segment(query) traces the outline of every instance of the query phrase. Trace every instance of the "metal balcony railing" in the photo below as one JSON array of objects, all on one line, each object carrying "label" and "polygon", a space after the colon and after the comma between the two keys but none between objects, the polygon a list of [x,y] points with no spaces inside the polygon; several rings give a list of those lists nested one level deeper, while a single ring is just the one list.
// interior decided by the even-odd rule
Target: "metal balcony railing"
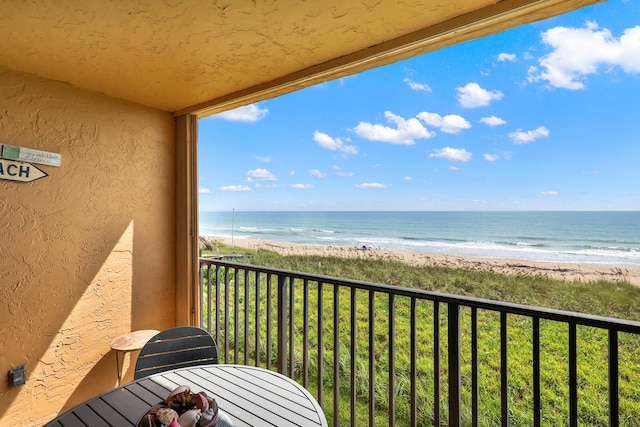
[{"label": "metal balcony railing", "polygon": [[[445,425],[449,426],[508,425],[603,425],[640,425],[640,415],[634,413],[640,405],[640,322],[629,321],[444,294],[420,290],[254,266],[221,260],[200,259],[201,326],[213,334],[219,347],[221,363],[251,364],[276,370],[298,381],[315,395],[332,425]],[[582,408],[580,399],[587,393],[598,394],[600,421],[592,408]],[[593,385],[591,367],[602,363],[603,385]],[[562,414],[562,423],[546,419],[551,407]],[[510,356],[527,368],[524,373],[510,368]]]}]

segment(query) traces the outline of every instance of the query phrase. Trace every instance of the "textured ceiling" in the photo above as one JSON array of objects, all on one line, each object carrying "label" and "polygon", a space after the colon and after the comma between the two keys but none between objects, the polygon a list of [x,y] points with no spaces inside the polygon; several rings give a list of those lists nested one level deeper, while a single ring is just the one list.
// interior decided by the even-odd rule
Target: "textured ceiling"
[{"label": "textured ceiling", "polygon": [[175,112],[195,111],[209,107],[206,113],[286,92],[338,76],[352,73],[472,38],[477,37],[593,3],[598,0],[305,0],[148,0],[144,1],[104,0],[0,0],[0,65],[32,73],[163,110]]}]

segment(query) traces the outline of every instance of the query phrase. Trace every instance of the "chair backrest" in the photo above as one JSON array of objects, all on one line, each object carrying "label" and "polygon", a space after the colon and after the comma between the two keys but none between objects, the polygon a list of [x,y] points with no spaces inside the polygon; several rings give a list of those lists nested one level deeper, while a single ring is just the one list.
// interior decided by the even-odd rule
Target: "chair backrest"
[{"label": "chair backrest", "polygon": [[134,374],[134,380],[160,372],[183,367],[218,363],[218,350],[214,339],[207,331],[196,327],[176,327],[161,332],[150,339],[141,350],[136,363]]}]

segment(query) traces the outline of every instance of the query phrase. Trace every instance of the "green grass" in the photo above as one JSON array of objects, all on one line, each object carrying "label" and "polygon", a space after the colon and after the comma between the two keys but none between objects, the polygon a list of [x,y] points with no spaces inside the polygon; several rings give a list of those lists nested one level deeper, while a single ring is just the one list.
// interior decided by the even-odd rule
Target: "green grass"
[{"label": "green grass", "polygon": [[[575,282],[555,280],[544,276],[528,275],[511,276],[488,271],[441,267],[419,267],[388,259],[378,260],[312,256],[283,256],[267,251],[239,250],[235,251],[250,254],[242,263],[447,293],[634,320],[640,318],[640,289],[625,282]],[[447,304],[439,304],[440,346],[440,369],[437,376],[434,372],[434,302],[417,301],[417,354],[418,425],[433,425],[434,378],[440,377],[440,423],[447,423]],[[607,379],[608,338],[605,331],[587,327],[578,327],[578,409],[580,426],[608,426]],[[566,324],[541,320],[541,357],[542,425],[568,426],[569,407],[568,364],[568,329]],[[533,415],[531,319],[511,314],[508,318],[509,384],[508,396],[510,426],[532,426]],[[322,406],[331,424],[333,419],[334,309],[333,286],[324,284],[322,294],[324,326],[321,335],[318,329],[318,283],[309,283],[309,390],[319,399],[318,366],[322,359],[325,374],[322,386]],[[499,314],[479,309],[478,314],[479,402],[479,423],[483,426],[500,426],[500,331]],[[408,425],[410,406],[410,349],[409,299],[396,297],[394,302],[395,348],[395,401],[396,425]],[[620,425],[640,426],[640,337],[620,333]],[[388,360],[389,301],[386,295],[376,294],[374,301],[375,373],[375,425],[387,425],[389,402]],[[235,338],[238,342],[239,363],[244,362],[244,290],[249,289],[248,313],[251,320],[246,333],[249,343],[249,364],[255,359],[255,276],[250,276],[247,282],[244,276],[235,278],[228,291],[231,303],[228,328],[229,362],[234,362]],[[369,293],[356,291],[356,393],[357,425],[369,425]],[[339,418],[339,425],[349,425],[351,360],[350,347],[350,289],[340,289],[339,296]],[[471,424],[471,396],[470,309],[462,308],[461,313],[462,367],[462,425]],[[296,281],[294,296],[294,377],[302,383],[303,366],[302,281]],[[260,313],[260,361],[266,360],[266,329],[265,318],[267,299],[265,277],[261,277],[259,301]],[[239,303],[239,324],[234,323],[233,301],[237,292]],[[272,355],[274,361],[277,354],[274,311]],[[275,311],[278,299],[274,282],[270,298]],[[318,345],[320,335],[323,339],[321,360]],[[223,352],[225,345],[223,335],[220,342]],[[221,252],[229,253],[229,248],[222,248]]]}]

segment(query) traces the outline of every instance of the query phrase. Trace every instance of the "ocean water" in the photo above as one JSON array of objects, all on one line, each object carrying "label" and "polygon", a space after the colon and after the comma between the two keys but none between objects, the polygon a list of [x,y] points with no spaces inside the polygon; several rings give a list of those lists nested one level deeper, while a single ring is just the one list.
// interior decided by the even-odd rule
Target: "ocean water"
[{"label": "ocean water", "polygon": [[640,267],[640,212],[200,212],[199,229],[201,235],[225,237],[236,239],[252,238],[273,241],[357,247],[363,246],[393,250],[406,250],[451,255],[503,258],[562,263],[579,263],[618,267]]}]

